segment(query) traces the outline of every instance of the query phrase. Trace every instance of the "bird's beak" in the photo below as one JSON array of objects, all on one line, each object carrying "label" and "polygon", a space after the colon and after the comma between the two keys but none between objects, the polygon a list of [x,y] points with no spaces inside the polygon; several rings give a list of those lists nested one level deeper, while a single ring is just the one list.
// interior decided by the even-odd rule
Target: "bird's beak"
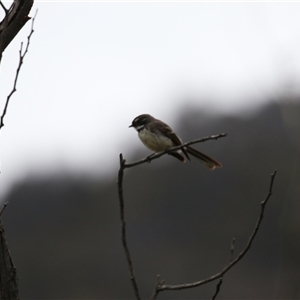
[{"label": "bird's beak", "polygon": [[129,128],[134,126],[132,125],[130,125]]}]

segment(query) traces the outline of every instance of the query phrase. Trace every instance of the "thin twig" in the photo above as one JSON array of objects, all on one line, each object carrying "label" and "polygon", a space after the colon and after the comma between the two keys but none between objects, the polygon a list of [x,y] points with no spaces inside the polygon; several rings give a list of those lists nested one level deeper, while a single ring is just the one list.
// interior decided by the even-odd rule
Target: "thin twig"
[{"label": "thin twig", "polygon": [[[215,293],[212,298],[212,300],[215,300],[220,291],[222,283],[223,283],[223,277],[221,277],[216,287],[216,289]],[[233,260],[234,256],[235,238],[233,238],[231,243],[230,252],[230,258],[229,262],[231,262]]]},{"label": "thin twig", "polygon": [[212,298],[212,300],[215,300],[220,291],[221,286],[223,282],[223,277],[221,277],[216,287],[216,289],[215,293]]},{"label": "thin twig", "polygon": [[[220,291],[221,287],[223,283],[223,277],[221,277],[216,287],[216,290],[214,296],[213,294],[212,300],[215,300]],[[231,242],[230,253],[230,258],[229,262],[233,262],[232,261],[234,257],[235,240],[235,238],[233,238]]]},{"label": "thin twig", "polygon": [[120,161],[120,167],[118,175],[118,190],[119,200],[120,210],[121,228],[122,242],[125,253],[130,273],[130,277],[136,298],[136,299],[140,300],[141,299],[138,288],[134,273],[133,265],[129,249],[127,242],[126,234],[126,230],[125,213],[124,209],[123,188],[123,178],[125,166],[125,162],[126,162],[123,158],[122,154],[121,153],[119,157]]},{"label": "thin twig", "polygon": [[0,217],[7,206],[8,204],[8,202],[5,202],[2,207],[0,211]]},{"label": "thin twig", "polygon": [[243,256],[247,253],[250,248],[255,237],[260,227],[264,214],[265,207],[267,203],[273,192],[273,186],[274,180],[277,172],[276,169],[272,175],[271,173],[271,180],[268,193],[265,199],[261,203],[261,210],[257,221],[254,229],[244,249],[238,255],[235,259],[234,259],[218,273],[212,276],[202,280],[196,282],[180,284],[176,285],[157,284],[155,291],[151,299],[156,299],[159,293],[166,290],[179,290],[191,288],[199,286],[215,280],[223,277],[225,273],[227,273],[235,264],[241,260]]},{"label": "thin twig", "polygon": [[233,260],[234,256],[235,241],[235,238],[233,238],[231,243],[231,247],[230,251],[231,249],[230,262]]},{"label": "thin twig", "polygon": [[144,163],[148,163],[155,159],[157,159],[162,156],[169,153],[174,151],[179,150],[187,146],[198,143],[204,142],[208,140],[216,140],[220,138],[228,136],[227,135],[227,133],[220,133],[222,134],[208,136],[203,138],[190,141],[178,146],[170,148],[165,151],[157,153],[152,154],[149,156],[143,159],[127,164],[124,165],[124,168],[130,168]]},{"label": "thin twig", "polygon": [[31,30],[27,38],[27,42],[24,53],[22,53],[23,47],[23,41],[21,44],[19,52],[19,63],[16,72],[13,87],[11,91],[7,97],[6,102],[4,107],[3,112],[0,119],[0,130],[4,125],[4,118],[7,112],[7,107],[8,109],[9,102],[12,96],[16,91],[17,83],[22,65],[25,57],[28,52],[29,47],[32,34],[34,33],[34,22],[37,14],[37,10],[36,13],[34,17],[32,18],[31,29]]},{"label": "thin twig", "polygon": [[7,14],[9,10],[6,8],[2,2],[3,1],[0,1],[0,5],[5,12],[5,14]]}]

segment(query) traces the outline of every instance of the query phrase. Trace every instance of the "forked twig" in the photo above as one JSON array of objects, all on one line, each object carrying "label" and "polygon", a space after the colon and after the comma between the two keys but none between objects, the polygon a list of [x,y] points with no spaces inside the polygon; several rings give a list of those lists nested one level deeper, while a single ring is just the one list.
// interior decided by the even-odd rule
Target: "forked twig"
[{"label": "forked twig", "polygon": [[241,260],[243,256],[247,253],[250,248],[255,237],[260,227],[264,214],[265,207],[267,203],[273,192],[273,186],[274,180],[277,172],[276,169],[272,175],[271,173],[271,180],[268,193],[265,199],[261,203],[261,211],[252,234],[251,235],[245,247],[238,255],[235,259],[234,259],[218,273],[212,276],[202,280],[196,282],[180,284],[177,285],[157,284],[153,295],[151,299],[156,299],[159,293],[166,290],[179,290],[191,288],[199,286],[215,280],[223,277],[225,273],[227,273],[237,262]]}]

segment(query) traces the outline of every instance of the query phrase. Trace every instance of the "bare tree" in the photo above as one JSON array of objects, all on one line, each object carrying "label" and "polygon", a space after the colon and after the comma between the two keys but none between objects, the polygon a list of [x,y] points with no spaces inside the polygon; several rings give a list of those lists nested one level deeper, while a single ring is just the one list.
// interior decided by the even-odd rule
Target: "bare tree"
[{"label": "bare tree", "polygon": [[[234,249],[235,239],[232,240],[230,252],[230,259],[227,265],[222,268],[218,273],[203,279],[193,282],[173,285],[169,284],[165,284],[165,281],[160,279],[159,274],[157,277],[157,282],[151,299],[157,299],[159,293],[168,290],[178,290],[194,288],[216,280],[219,280],[216,286],[216,289],[212,299],[216,298],[220,290],[223,280],[223,276],[234,266],[239,262],[250,249],[259,229],[263,218],[266,205],[272,194],[273,185],[276,174],[276,170],[271,176],[271,180],[267,196],[261,203],[261,209],[256,223],[247,243],[242,251],[236,256],[234,256]],[[134,270],[131,256],[127,240],[126,233],[125,206],[123,192],[123,178],[125,169],[134,167],[141,164],[149,162],[171,152],[171,151],[178,150],[186,146],[214,139],[218,139],[226,136],[228,134],[220,134],[191,141],[179,146],[171,148],[163,152],[154,154],[135,162],[127,163],[122,154],[120,154],[120,166],[118,174],[118,192],[120,213],[121,225],[121,232],[122,242],[130,274],[130,278],[136,299],[141,299],[141,298]]]},{"label": "bare tree", "polygon": [[[3,52],[30,18],[28,15],[33,4],[33,0],[15,0],[8,10],[0,0],[0,4],[5,13],[4,19],[0,22],[0,64],[3,56]],[[14,265],[9,251],[4,229],[3,225],[0,219],[0,274],[0,299],[5,300],[7,299],[12,300],[19,299],[18,285],[16,269]],[[4,125],[4,118],[7,112],[10,99],[15,92],[20,71],[25,57],[28,51],[31,37],[33,33],[34,17],[32,20],[31,28],[24,51],[23,47],[23,43],[21,43],[19,54],[19,60],[13,84],[12,90],[7,97],[0,120],[0,131]],[[7,204],[5,202],[0,212],[0,218]]]}]

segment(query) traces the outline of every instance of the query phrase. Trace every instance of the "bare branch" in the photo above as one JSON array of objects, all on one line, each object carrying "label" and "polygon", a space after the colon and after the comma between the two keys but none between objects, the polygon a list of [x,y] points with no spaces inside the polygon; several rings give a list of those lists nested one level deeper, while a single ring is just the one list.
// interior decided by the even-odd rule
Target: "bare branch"
[{"label": "bare branch", "polygon": [[271,180],[268,193],[265,199],[261,203],[261,210],[253,232],[250,237],[244,249],[238,255],[235,259],[234,259],[218,273],[212,276],[202,280],[196,282],[180,284],[177,285],[157,284],[156,289],[151,299],[156,299],[159,293],[166,290],[179,290],[191,288],[199,286],[215,280],[223,277],[225,273],[227,273],[235,264],[241,260],[243,256],[247,253],[250,248],[255,237],[260,227],[264,214],[265,207],[267,203],[273,192],[273,185],[276,174],[276,169],[272,175],[271,173]]},{"label": "bare branch", "polygon": [[16,72],[13,87],[11,91],[7,97],[3,111],[3,112],[0,118],[0,130],[4,125],[4,118],[7,112],[7,107],[8,109],[9,102],[12,96],[16,91],[17,84],[21,68],[22,65],[25,57],[28,52],[29,47],[32,34],[34,33],[34,28],[33,30],[34,23],[36,16],[37,12],[34,17],[32,19],[31,30],[27,38],[27,43],[25,49],[25,50],[22,54],[23,48],[23,41],[21,44],[19,52],[19,63]]},{"label": "bare branch", "polygon": [[136,299],[140,300],[141,299],[138,288],[134,273],[134,271],[131,257],[129,249],[127,242],[126,234],[126,230],[125,213],[124,209],[123,188],[123,178],[125,166],[125,161],[123,157],[121,153],[119,157],[120,159],[120,167],[118,175],[118,189],[119,199],[120,211],[122,242],[125,253],[130,273],[130,277],[136,298]]},{"label": "bare branch", "polygon": [[[0,62],[1,64],[2,54],[5,49],[29,19],[28,14],[33,4],[33,0],[15,0],[9,9],[5,7],[1,0],[0,1],[0,7],[4,10],[5,14],[4,18],[0,24]],[[16,269],[13,263],[8,247],[3,225],[0,218],[0,247],[1,251],[0,260],[0,299],[19,300],[18,283]],[[33,33],[33,19],[31,31],[28,37],[27,45],[23,54],[22,51],[22,43],[19,53],[19,62],[16,73],[13,88],[11,92],[7,97],[6,101],[0,122],[0,130],[4,125],[3,120],[6,114],[9,101],[12,95],[15,91],[20,70],[25,56],[28,51],[31,36]],[[0,211],[0,216],[1,216],[8,203],[4,203]]]}]

